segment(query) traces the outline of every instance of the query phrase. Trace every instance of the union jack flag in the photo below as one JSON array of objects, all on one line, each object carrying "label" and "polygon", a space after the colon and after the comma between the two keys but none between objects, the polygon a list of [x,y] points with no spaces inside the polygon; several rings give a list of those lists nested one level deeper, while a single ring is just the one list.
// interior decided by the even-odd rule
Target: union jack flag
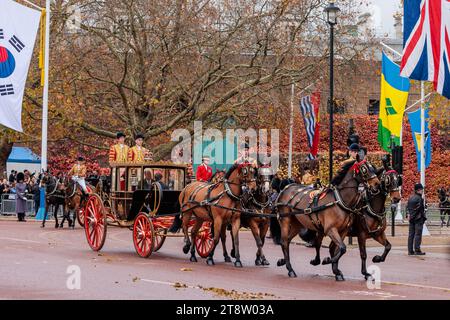
[{"label": "union jack flag", "polygon": [[401,75],[411,79],[432,81],[437,92],[450,99],[450,74],[449,70],[450,62],[450,43],[449,39],[450,29],[450,0],[408,0],[404,2],[404,47],[401,65]]}]

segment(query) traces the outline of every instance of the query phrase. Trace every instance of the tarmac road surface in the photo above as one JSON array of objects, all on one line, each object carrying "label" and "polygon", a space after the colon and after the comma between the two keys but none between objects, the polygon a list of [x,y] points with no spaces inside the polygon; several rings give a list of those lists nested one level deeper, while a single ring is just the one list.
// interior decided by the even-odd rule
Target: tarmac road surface
[{"label": "tarmac road surface", "polygon": [[[236,268],[230,263],[224,263],[221,246],[215,252],[215,266],[207,266],[204,259],[199,258],[197,263],[190,262],[189,257],[182,252],[183,238],[168,238],[160,251],[152,254],[148,259],[139,258],[134,250],[131,230],[112,227],[108,228],[105,246],[100,253],[91,251],[86,241],[83,229],[78,226],[74,229],[54,229],[52,221],[42,230],[37,222],[30,220],[25,223],[2,219],[0,223],[0,299],[210,299],[428,299],[450,299],[450,240],[443,244],[435,244],[425,257],[408,257],[404,246],[394,247],[385,263],[375,265],[380,268],[381,289],[369,289],[366,282],[360,273],[360,259],[357,247],[349,247],[347,252],[341,260],[340,268],[346,277],[346,282],[336,282],[329,266],[313,266],[308,263],[314,256],[315,250],[298,244],[291,245],[291,259],[298,278],[289,278],[285,267],[277,267],[276,262],[282,255],[280,247],[276,246],[268,238],[264,250],[271,266],[259,267],[254,265],[256,246],[250,231],[240,232],[241,257],[244,267]],[[371,258],[376,254],[381,254],[382,247],[369,248],[368,266],[372,265]],[[328,250],[322,248],[322,257],[327,256]],[[78,282],[73,278],[80,271]],[[231,247],[230,236],[226,243]]]}]

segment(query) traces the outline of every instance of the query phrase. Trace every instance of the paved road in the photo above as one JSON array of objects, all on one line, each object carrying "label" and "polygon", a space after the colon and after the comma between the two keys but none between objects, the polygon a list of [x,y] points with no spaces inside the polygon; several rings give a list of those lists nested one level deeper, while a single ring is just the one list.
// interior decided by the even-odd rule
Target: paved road
[{"label": "paved road", "polygon": [[[134,251],[129,229],[109,228],[106,243],[101,253],[92,252],[86,242],[83,229],[78,226],[75,230],[51,228],[51,222],[46,229],[39,228],[39,224],[33,221],[23,223],[2,220],[0,226],[0,299],[176,299],[327,299],[450,299],[450,278],[448,274],[450,263],[450,244],[432,246],[440,248],[437,253],[431,253],[425,257],[408,257],[402,247],[394,248],[387,261],[378,265],[381,269],[381,289],[369,289],[360,274],[360,262],[358,248],[350,248],[342,260],[341,268],[347,280],[343,282],[335,282],[329,266],[312,267],[309,262],[315,251],[298,244],[291,246],[291,255],[298,278],[288,278],[285,267],[277,267],[276,262],[282,251],[268,240],[265,251],[271,265],[267,267],[254,267],[255,244],[250,232],[241,232],[241,252],[244,268],[238,269],[223,261],[221,248],[216,251],[216,266],[207,266],[204,260],[200,258],[198,263],[191,263],[181,250],[183,239],[177,238],[168,239],[161,250],[147,259],[139,258]],[[68,269],[72,265],[79,266],[81,273],[81,289],[72,290],[67,289]],[[381,254],[382,248],[369,248],[370,258],[377,252]],[[323,256],[328,251],[323,249]]]}]

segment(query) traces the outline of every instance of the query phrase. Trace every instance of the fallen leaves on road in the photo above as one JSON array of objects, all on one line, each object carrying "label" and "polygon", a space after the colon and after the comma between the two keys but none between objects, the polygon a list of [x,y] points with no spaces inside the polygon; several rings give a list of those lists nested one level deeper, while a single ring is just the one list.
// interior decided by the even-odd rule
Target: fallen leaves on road
[{"label": "fallen leaves on road", "polygon": [[179,270],[187,272],[188,271],[193,271],[193,269],[191,268],[182,268]]},{"label": "fallen leaves on road", "polygon": [[265,298],[268,297],[274,298],[276,296],[275,295],[267,293],[263,293],[259,292],[260,293],[244,292],[239,292],[235,290],[228,290],[221,288],[217,288],[213,287],[205,288],[201,286],[197,286],[201,289],[207,292],[211,292],[216,295],[218,296],[225,297],[232,300],[245,300],[256,299],[260,300]]},{"label": "fallen leaves on road", "polygon": [[173,287],[178,288],[187,288],[189,287],[185,284],[183,284],[181,283],[177,282],[173,284]]}]

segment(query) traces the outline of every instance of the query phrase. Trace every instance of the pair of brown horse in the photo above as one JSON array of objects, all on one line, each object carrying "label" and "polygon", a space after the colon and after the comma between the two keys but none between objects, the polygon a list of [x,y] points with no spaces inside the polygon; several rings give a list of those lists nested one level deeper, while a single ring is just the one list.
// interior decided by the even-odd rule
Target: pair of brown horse
[{"label": "pair of brown horse", "polygon": [[[42,227],[45,227],[49,205],[52,205],[55,219],[55,228],[63,228],[66,218],[68,222],[68,226],[74,228],[75,226],[75,221],[77,218],[80,225],[83,225],[82,217],[80,215],[80,210],[83,205],[83,193],[80,186],[65,177],[61,178],[55,177],[51,175],[47,175],[41,178],[46,188],[46,196],[45,215],[42,223]],[[63,217],[61,223],[59,223],[57,213],[60,207],[62,207],[63,213]],[[71,218],[70,212],[73,213]]]},{"label": "pair of brown horse", "polygon": [[384,168],[377,170],[365,160],[359,162],[355,160],[347,164],[345,176],[334,186],[328,187],[323,193],[323,197],[314,204],[311,200],[310,194],[313,188],[295,184],[289,185],[281,192],[276,202],[281,230],[281,242],[284,258],[278,260],[278,266],[286,265],[289,277],[297,277],[290,262],[289,245],[292,239],[303,229],[308,229],[309,234],[302,233],[307,237],[313,239],[316,250],[316,257],[310,262],[313,266],[320,264],[320,250],[323,238],[327,236],[332,240],[329,249],[331,255],[323,260],[322,264],[332,264],[332,270],[337,281],[343,281],[344,277],[338,266],[339,261],[346,251],[346,247],[343,240],[348,235],[357,237],[362,261],[361,271],[366,279],[370,276],[366,268],[367,253],[365,245],[368,238],[372,237],[385,247],[383,255],[374,257],[373,262],[380,262],[384,261],[391,247],[385,236],[386,221],[384,208],[387,195],[396,203],[400,200],[399,186],[401,185],[401,179],[397,172]]},{"label": "pair of brown horse", "polygon": [[[204,221],[213,221],[212,227],[214,236],[213,248],[207,258],[208,265],[214,265],[214,251],[220,239],[222,243],[225,262],[232,262],[226,250],[226,228],[230,223],[233,248],[230,255],[235,258],[234,266],[242,267],[239,250],[239,232],[241,225],[250,228],[257,244],[256,265],[265,265],[269,264],[263,253],[262,249],[268,228],[268,218],[263,215],[271,210],[269,199],[271,172],[270,168],[256,168],[249,163],[236,164],[228,170],[224,177],[215,183],[194,182],[185,187],[179,197],[179,201],[182,214],[182,226],[185,239],[185,244],[183,248],[184,253],[191,253],[190,261],[196,261],[194,241],[197,233]],[[193,214],[197,221],[191,230],[190,239],[188,231],[189,222]]]}]

